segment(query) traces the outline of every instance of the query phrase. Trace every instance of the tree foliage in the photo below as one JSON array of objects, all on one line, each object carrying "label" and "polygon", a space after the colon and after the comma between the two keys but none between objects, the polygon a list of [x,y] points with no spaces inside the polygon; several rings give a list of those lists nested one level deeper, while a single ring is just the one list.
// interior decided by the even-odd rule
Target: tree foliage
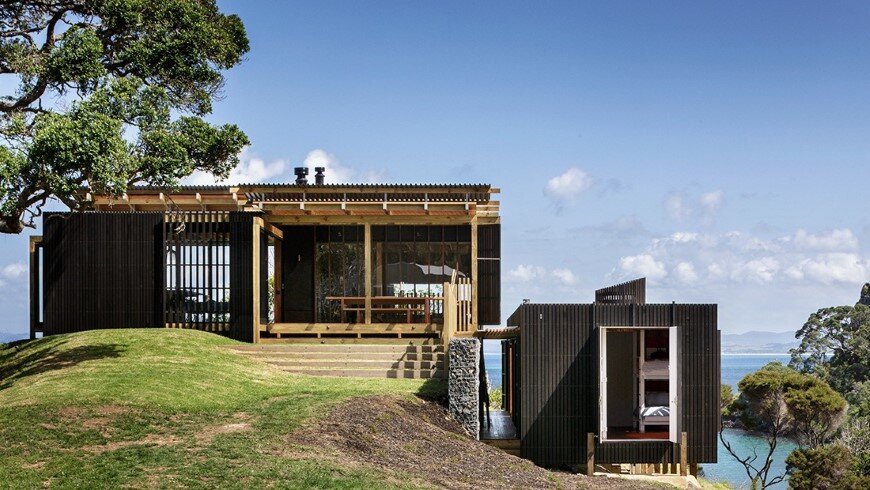
[{"label": "tree foliage", "polygon": [[845,446],[838,444],[832,444],[815,448],[806,448],[795,450],[786,458],[787,470],[790,476],[789,488],[795,490],[858,490],[870,487],[870,477],[861,475],[855,471],[856,460],[854,455]]},{"label": "tree foliage", "polygon": [[177,186],[179,179],[198,169],[223,177],[238,163],[238,153],[249,140],[235,125],[213,126],[204,120],[224,83],[222,72],[238,64],[250,47],[243,25],[237,16],[220,13],[214,0],[25,0],[0,2],[0,74],[12,75],[19,81],[15,91],[0,98],[0,232],[17,233],[32,223],[48,199],[56,198],[75,211],[87,207],[86,192],[119,197],[133,184]]},{"label": "tree foliage", "polygon": [[862,300],[853,306],[842,306],[823,308],[812,314],[795,336],[802,341],[800,345],[791,351],[791,366],[803,372],[816,374],[845,397],[853,405],[853,410],[865,417],[870,417],[870,403],[867,398],[870,393],[870,305],[866,304],[866,298],[870,297],[870,285],[865,285],[862,291]]},{"label": "tree foliage", "polygon": [[845,399],[818,377],[799,372],[778,362],[772,362],[757,371],[746,376],[738,384],[739,394],[722,412],[739,420],[744,428],[763,437],[768,445],[765,454],[738,455],[720,431],[720,439],[727,451],[742,464],[754,488],[763,489],[784,481],[785,475],[771,474],[774,453],[781,439],[788,436],[794,437],[804,446],[817,447],[831,440],[844,419],[847,407]]}]

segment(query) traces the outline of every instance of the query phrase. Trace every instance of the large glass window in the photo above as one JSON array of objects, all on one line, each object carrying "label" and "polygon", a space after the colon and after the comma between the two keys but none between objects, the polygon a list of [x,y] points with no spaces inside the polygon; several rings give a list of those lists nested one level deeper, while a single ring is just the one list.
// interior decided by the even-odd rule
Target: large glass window
[{"label": "large glass window", "polygon": [[316,230],[315,273],[315,303],[317,307],[317,322],[362,322],[364,314],[359,309],[365,295],[364,260],[364,232],[362,226],[318,226]]},{"label": "large glass window", "polygon": [[401,311],[390,311],[388,299],[381,300],[376,298],[398,297],[411,298],[435,298],[429,301],[395,305],[413,309],[412,321],[440,321],[442,310],[443,283],[450,281],[454,273],[459,278],[469,277],[471,270],[470,226],[372,226],[372,295],[383,308],[372,307],[375,321],[399,321],[402,313],[407,320],[409,313]]}]

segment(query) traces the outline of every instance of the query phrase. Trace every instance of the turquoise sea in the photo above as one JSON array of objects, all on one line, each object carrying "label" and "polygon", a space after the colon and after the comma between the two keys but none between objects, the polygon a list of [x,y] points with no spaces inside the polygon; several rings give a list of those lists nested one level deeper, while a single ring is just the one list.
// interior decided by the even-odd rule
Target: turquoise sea
[{"label": "turquoise sea", "polygon": [[[736,392],[737,384],[742,377],[760,368],[769,362],[778,361],[787,364],[790,358],[785,354],[754,354],[748,355],[722,354],[722,383],[730,385]],[[720,443],[717,464],[709,464],[703,465],[704,477],[710,480],[727,482],[736,489],[749,489],[749,484],[743,467],[732,458]],[[760,453],[765,446],[764,440],[737,430],[726,429],[723,436],[736,448],[744,454],[751,454],[754,446]],[[502,382],[501,371],[501,353],[485,352],[486,369],[492,387],[500,387]],[[780,444],[775,453],[775,461],[771,474],[783,473],[785,469],[784,460],[795,447],[791,441],[787,440]],[[771,488],[782,489],[787,488],[787,484],[783,483]]]}]

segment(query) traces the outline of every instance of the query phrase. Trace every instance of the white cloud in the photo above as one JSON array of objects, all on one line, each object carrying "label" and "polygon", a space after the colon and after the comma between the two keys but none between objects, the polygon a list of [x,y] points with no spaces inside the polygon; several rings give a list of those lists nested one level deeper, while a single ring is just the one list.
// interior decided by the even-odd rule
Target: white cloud
[{"label": "white cloud", "polygon": [[646,248],[635,255],[621,258],[616,269],[622,277],[629,275],[647,275],[654,280],[667,278],[677,284],[691,284],[697,281],[727,281],[739,284],[767,284],[775,282],[801,281],[826,285],[837,283],[846,284],[860,284],[870,279],[870,258],[858,252],[861,243],[849,228],[816,233],[800,230],[779,238],[767,238],[745,232],[731,231],[724,233],[675,232],[666,236],[651,239]]},{"label": "white cloud", "polygon": [[762,257],[762,258],[751,260],[742,264],[733,270],[732,277],[738,281],[747,280],[759,283],[767,283],[772,281],[780,269],[780,262],[772,257]]},{"label": "white cloud", "polygon": [[629,275],[646,277],[653,282],[663,279],[667,276],[667,271],[663,262],[656,260],[652,255],[646,254],[624,257],[620,259],[619,266],[622,272]]},{"label": "white cloud", "polygon": [[672,192],[665,196],[663,203],[667,216],[672,219],[679,220],[684,220],[689,218],[692,213],[691,207],[687,203],[685,197],[682,193]]},{"label": "white cloud", "polygon": [[702,194],[699,201],[702,207],[708,212],[714,212],[718,210],[721,206],[723,202],[724,198],[724,192],[721,190],[714,191]]},{"label": "white cloud", "polygon": [[291,167],[282,159],[267,162],[252,154],[246,147],[239,156],[240,162],[231,172],[227,179],[219,180],[212,175],[198,170],[181,181],[184,185],[191,185],[232,184],[274,182],[288,182],[294,179]]},{"label": "white cloud", "polygon": [[685,192],[677,191],[672,191],[665,196],[662,203],[667,216],[671,219],[680,221],[684,221],[694,217],[700,218],[700,222],[705,225],[711,225],[717,213],[724,203],[725,193],[721,190],[715,190],[701,194],[697,201],[689,197]]},{"label": "white cloud", "polygon": [[592,178],[584,171],[575,167],[571,167],[563,173],[550,179],[545,188],[545,194],[558,200],[573,200],[592,185]]},{"label": "white cloud", "polygon": [[570,286],[576,284],[577,279],[573,272],[569,269],[563,268],[558,268],[551,270],[541,266],[529,265],[525,265],[521,264],[508,272],[509,277],[515,281],[527,283],[530,282],[538,282],[546,280],[550,278],[554,279],[560,284],[564,286]]},{"label": "white cloud", "polygon": [[678,280],[684,283],[690,284],[695,282],[698,280],[698,276],[696,272],[693,264],[689,262],[679,262],[674,269],[674,273]]},{"label": "white cloud", "polygon": [[575,276],[571,270],[567,269],[554,269],[551,274],[559,281],[564,285],[568,286],[574,284],[578,281]]},{"label": "white cloud", "polygon": [[0,278],[7,279],[16,279],[21,277],[26,274],[28,270],[28,265],[21,263],[15,263],[7,265],[0,270]]},{"label": "white cloud", "polygon": [[856,250],[859,244],[857,238],[850,229],[836,229],[816,234],[809,233],[805,230],[799,228],[792,237],[787,237],[783,240],[793,240],[795,247],[807,250],[836,251],[847,251]]},{"label": "white cloud", "polygon": [[546,269],[539,266],[526,265],[520,264],[520,265],[508,272],[510,278],[524,282],[530,282],[534,280],[542,278],[546,275]]},{"label": "white cloud", "polygon": [[830,284],[836,282],[842,282],[858,284],[867,281],[870,274],[870,264],[856,254],[850,253],[825,253],[804,261],[786,271],[789,276],[795,279],[809,279],[825,284]]},{"label": "white cloud", "polygon": [[677,243],[689,243],[697,241],[699,236],[698,233],[686,232],[674,232],[670,237],[671,240]]},{"label": "white cloud", "polygon": [[[181,181],[184,185],[190,185],[261,183],[285,183],[295,181],[294,166],[282,159],[275,160],[268,162],[254,155],[246,147],[240,155],[240,163],[231,172],[229,178],[222,180],[218,180],[208,173],[198,171]],[[360,182],[366,183],[383,182],[386,173],[382,170],[372,170],[360,171],[344,164],[334,155],[322,149],[315,149],[308,152],[301,166],[309,167],[308,181],[313,182],[316,167],[325,167],[325,183],[337,183]]]}]

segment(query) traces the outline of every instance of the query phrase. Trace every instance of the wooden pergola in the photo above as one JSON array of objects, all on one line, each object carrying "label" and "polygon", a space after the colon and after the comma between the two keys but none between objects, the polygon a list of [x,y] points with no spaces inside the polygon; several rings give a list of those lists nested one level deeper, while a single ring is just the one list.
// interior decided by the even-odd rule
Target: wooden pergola
[{"label": "wooden pergola", "polygon": [[[478,227],[500,224],[499,202],[493,198],[500,190],[485,184],[406,185],[364,184],[332,184],[310,185],[282,184],[244,184],[232,186],[184,186],[174,190],[152,187],[134,187],[119,198],[89,194],[85,196],[96,212],[165,212],[169,222],[231,212],[256,213],[252,223],[252,236],[268,235],[271,244],[284,241],[286,227],[297,225],[357,225],[363,227],[365,293],[356,309],[359,322],[284,322],[280,317],[271,322],[262,316],[258,307],[254,307],[252,323],[255,343],[264,332],[275,338],[304,335],[311,336],[388,334],[400,337],[412,334],[442,335],[473,335],[478,326],[479,270],[481,262],[498,260],[497,256],[480,252]],[[422,323],[376,323],[374,317],[383,301],[372,294],[372,227],[381,225],[468,225],[471,230],[471,270],[469,279],[452,281],[452,285],[445,284],[444,297],[431,299],[445,302],[444,324]],[[265,291],[261,291],[262,243],[255,239],[250,253],[253,281],[252,288],[254,305],[258,305]],[[275,268],[282,267],[281,247],[275,247]],[[280,274],[275,274],[275,289],[282,290]],[[462,287],[467,287],[470,294],[463,294]]]}]

